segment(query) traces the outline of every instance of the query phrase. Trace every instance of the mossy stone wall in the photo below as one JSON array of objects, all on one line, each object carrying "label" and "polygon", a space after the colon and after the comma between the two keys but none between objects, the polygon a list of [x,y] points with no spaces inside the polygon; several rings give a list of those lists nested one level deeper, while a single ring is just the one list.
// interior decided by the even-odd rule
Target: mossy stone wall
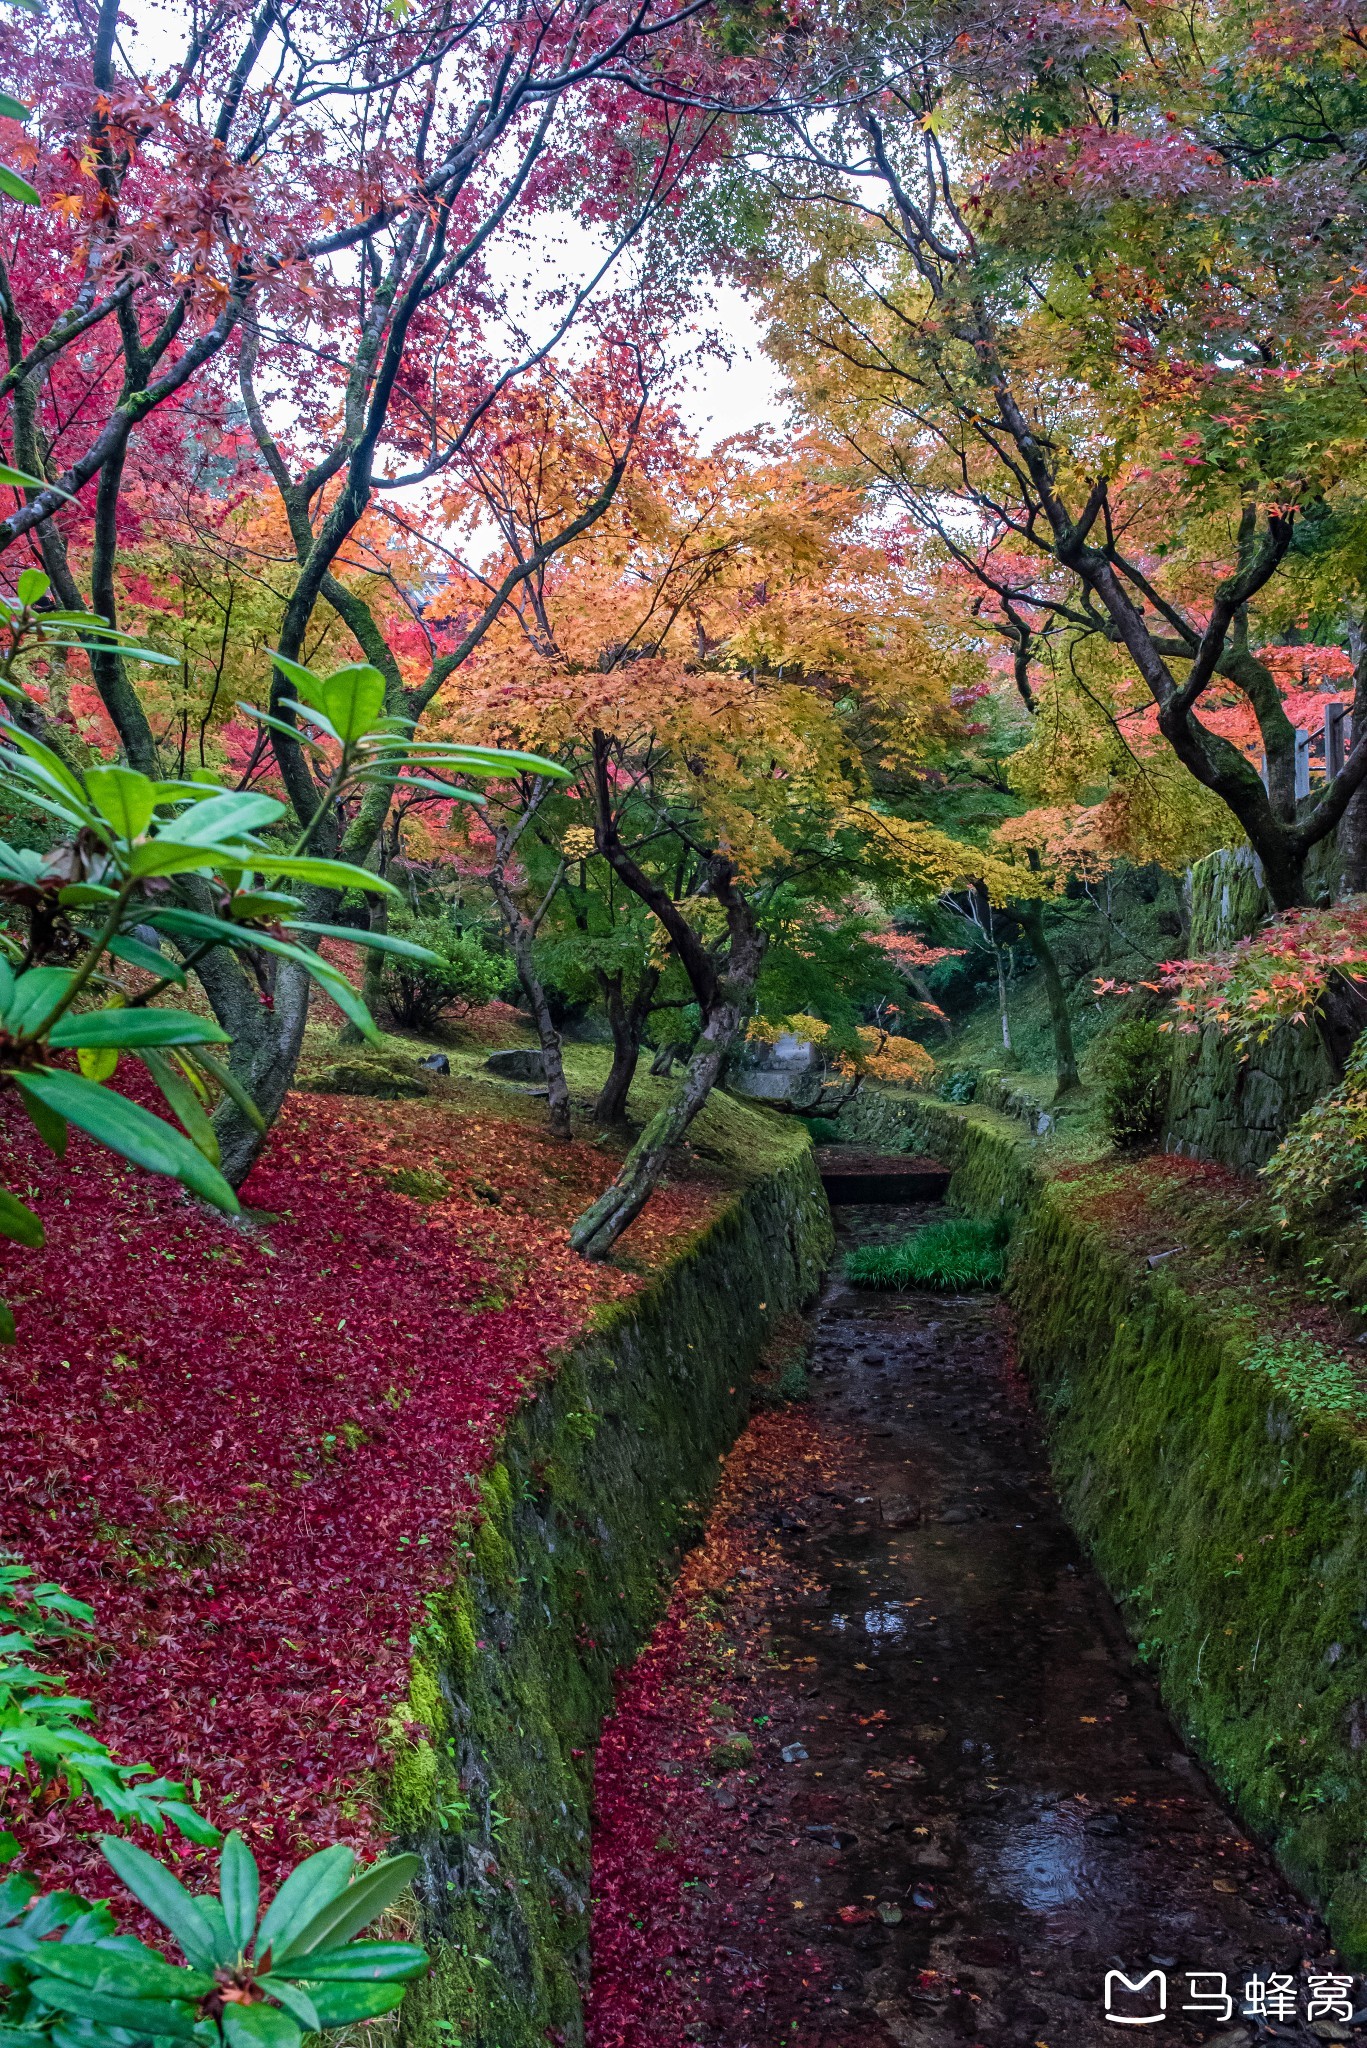
[{"label": "mossy stone wall", "polygon": [[1184,1736],[1249,1827],[1272,1845],[1289,1875],[1324,1910],[1336,1941],[1354,1963],[1367,1964],[1367,1433],[1347,1418],[1305,1408],[1243,1360],[1248,1338],[1220,1320],[1218,1308],[1186,1297],[1164,1272],[1139,1269],[1076,1211],[1068,1188],[1037,1175],[1018,1136],[981,1112],[925,1103],[922,1136],[956,1167],[950,1194],[966,1209],[1011,1205],[1017,1212],[1009,1281],[1023,1363],[1045,1419],[1055,1477],[1069,1518],[1096,1560]]},{"label": "mossy stone wall", "polygon": [[788,1162],[739,1196],[673,1267],[608,1318],[562,1362],[553,1381],[515,1420],[483,1485],[483,1507],[449,1586],[430,1602],[427,1624],[415,1639],[410,1694],[395,1723],[385,1799],[396,1839],[424,1856],[418,1899],[435,1966],[402,2007],[403,2041],[426,2048],[572,2048],[584,2038],[579,1996],[587,1965],[590,1807],[594,1748],[617,1670],[633,1656],[659,1615],[680,1550],[699,1536],[719,1462],[748,1414],[748,1376],[778,1318],[814,1294],[832,1245],[829,1212],[807,1146],[787,1146]]},{"label": "mossy stone wall", "polygon": [[[1168,1149],[1217,1162],[1237,1171],[1255,1171],[1269,1159],[1291,1127],[1338,1078],[1316,1030],[1286,1024],[1275,1027],[1263,1044],[1243,1048],[1217,1028],[1174,1037],[1172,1086],[1165,1143]],[[1250,849],[1215,852],[1196,864],[1186,877],[1191,921],[1189,948],[1194,956],[1223,952],[1254,931],[1271,910],[1258,864]],[[1336,877],[1337,852],[1331,840],[1312,857],[1312,892],[1317,874]]]}]

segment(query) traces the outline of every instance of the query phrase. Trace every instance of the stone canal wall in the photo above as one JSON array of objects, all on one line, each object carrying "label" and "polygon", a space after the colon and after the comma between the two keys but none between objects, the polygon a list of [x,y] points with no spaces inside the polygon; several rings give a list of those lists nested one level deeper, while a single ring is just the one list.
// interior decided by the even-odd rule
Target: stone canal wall
[{"label": "stone canal wall", "polygon": [[415,1642],[410,1695],[395,1721],[384,1798],[396,1841],[423,1855],[418,1906],[435,1965],[402,2006],[403,2040],[429,2048],[573,2048],[584,2039],[579,1997],[587,1964],[590,1808],[594,1749],[617,1669],[632,1657],[657,1619],[681,1549],[697,1537],[720,1460],[748,1415],[750,1374],[778,1318],[815,1294],[831,1247],[831,1220],[805,1136],[783,1143],[785,1161],[744,1191],[660,1278],[617,1310],[563,1360],[554,1379],[517,1418],[483,1484],[483,1510]]},{"label": "stone canal wall", "polygon": [[1273,1847],[1287,1873],[1325,1913],[1336,1942],[1355,1963],[1367,1963],[1367,1419],[1315,1406],[1312,1390],[1295,1394],[1250,1360],[1257,1304],[1186,1295],[1165,1269],[1125,1251],[1118,1237],[1079,1215],[1074,1185],[1053,1179],[1018,1125],[994,1114],[924,1100],[915,1118],[918,1140],[955,1167],[950,1196],[969,1211],[1008,1209],[1015,1217],[1009,1284],[1022,1360],[1044,1417],[1056,1479],[1069,1519],[1090,1550],[1181,1732],[1246,1824]]}]

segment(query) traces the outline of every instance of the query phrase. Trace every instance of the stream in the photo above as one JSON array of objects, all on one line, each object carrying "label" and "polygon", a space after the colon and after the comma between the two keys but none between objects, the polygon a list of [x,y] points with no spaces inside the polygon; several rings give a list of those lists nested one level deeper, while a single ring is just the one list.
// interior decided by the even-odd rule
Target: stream
[{"label": "stream", "polygon": [[[729,1585],[771,1584],[761,1612],[734,1620],[733,1662],[754,1693],[758,1766],[745,1793],[720,1774],[698,1781],[742,1843],[724,1874],[704,1841],[695,1920],[685,1922],[672,1968],[692,1985],[687,2040],[713,2048],[1079,2048],[1106,2041],[1349,2041],[1367,1991],[1332,1955],[1322,1925],[1231,1817],[1176,1735],[1103,1587],[1068,1529],[1052,1487],[1038,1421],[1012,1358],[1009,1312],[997,1297],[858,1292],[839,1278],[841,1254],[856,1243],[887,1241],[944,1212],[924,1206],[838,1208],[838,1257],[809,1327],[807,1425],[833,1447],[814,1485],[811,1455],[784,1476],[783,1490],[723,1497],[724,1544],[761,1539],[773,1569],[736,1568]],[[591,2018],[589,2042],[656,2042],[648,2023],[614,2034]],[[612,1749],[605,1751],[600,1801],[614,1792]]]}]

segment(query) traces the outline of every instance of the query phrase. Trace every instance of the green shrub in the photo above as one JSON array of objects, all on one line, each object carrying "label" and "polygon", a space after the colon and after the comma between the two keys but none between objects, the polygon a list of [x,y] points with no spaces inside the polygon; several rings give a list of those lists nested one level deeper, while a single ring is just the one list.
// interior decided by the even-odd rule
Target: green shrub
[{"label": "green shrub", "polygon": [[1157,1143],[1161,1137],[1168,1107],[1172,1060],[1172,1037],[1151,1019],[1132,1019],[1117,1026],[1106,1040],[1101,1062],[1103,1116],[1111,1140],[1118,1149],[1129,1150]]},{"label": "green shrub", "polygon": [[384,999],[396,1023],[420,1031],[431,1028],[446,1011],[472,1009],[495,999],[509,983],[508,963],[488,951],[476,933],[459,930],[442,917],[413,917],[394,924],[395,935],[414,940],[440,956],[441,965],[430,965],[395,955],[387,956],[383,980]]},{"label": "green shrub", "polygon": [[1004,1275],[1009,1225],[1004,1217],[992,1219],[952,1219],[925,1226],[895,1245],[864,1247],[847,1255],[844,1266],[845,1278],[857,1287],[969,1289],[999,1286]]},{"label": "green shrub", "polygon": [[820,1145],[839,1143],[844,1137],[839,1125],[834,1119],[818,1116],[813,1116],[804,1119],[813,1143]]},{"label": "green shrub", "polygon": [[1290,1220],[1330,1215],[1362,1197],[1367,1184],[1367,1038],[1362,1038],[1349,1056],[1342,1084],[1318,1099],[1293,1127],[1261,1172],[1281,1213]]},{"label": "green shrub", "polygon": [[975,1099],[980,1078],[979,1069],[972,1067],[960,1067],[952,1070],[944,1077],[938,1091],[942,1099],[958,1104],[967,1104]]}]

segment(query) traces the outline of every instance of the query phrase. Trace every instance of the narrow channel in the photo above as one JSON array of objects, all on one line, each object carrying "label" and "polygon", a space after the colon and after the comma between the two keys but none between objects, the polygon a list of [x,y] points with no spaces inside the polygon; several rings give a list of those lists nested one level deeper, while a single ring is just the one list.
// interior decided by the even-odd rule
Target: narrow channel
[{"label": "narrow channel", "polygon": [[[926,1206],[840,1208],[833,1274],[809,1325],[806,1427],[815,1443],[780,1479],[743,1439],[735,1454],[760,1472],[724,1488],[710,1538],[725,1571],[708,1597],[726,1622],[733,1719],[755,1746],[748,1774],[717,1768],[718,1749],[668,1763],[670,1706],[663,1693],[604,1746],[599,1812],[648,1809],[662,1782],[672,1804],[658,1826],[691,1834],[689,1867],[661,1998],[687,1985],[683,2038],[714,2048],[1091,2048],[1163,2009],[1139,2038],[1166,2042],[1355,2039],[1344,2014],[1308,2021],[1308,1986],[1341,1975],[1320,1923],[1229,1815],[1176,1734],[1106,1592],[1068,1529],[1050,1482],[1041,1426],[1013,1362],[1009,1311],[999,1297],[857,1292],[840,1277],[841,1255],[857,1243],[887,1241],[944,1212]],[[631,1979],[630,1943],[651,1941],[650,1871],[617,1856],[613,1981]],[[596,2048],[643,2048],[664,2038],[647,1997],[629,2026],[592,1999],[589,2038]],[[1109,1974],[1148,1985],[1130,1994]]]}]

